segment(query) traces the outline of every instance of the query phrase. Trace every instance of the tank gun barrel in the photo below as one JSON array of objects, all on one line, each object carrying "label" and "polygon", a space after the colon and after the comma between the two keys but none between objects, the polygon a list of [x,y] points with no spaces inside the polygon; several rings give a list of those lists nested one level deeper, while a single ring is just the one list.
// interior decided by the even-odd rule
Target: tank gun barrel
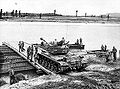
[{"label": "tank gun barrel", "polygon": [[46,43],[50,46],[50,45],[47,41],[42,38],[39,39],[43,41]]}]

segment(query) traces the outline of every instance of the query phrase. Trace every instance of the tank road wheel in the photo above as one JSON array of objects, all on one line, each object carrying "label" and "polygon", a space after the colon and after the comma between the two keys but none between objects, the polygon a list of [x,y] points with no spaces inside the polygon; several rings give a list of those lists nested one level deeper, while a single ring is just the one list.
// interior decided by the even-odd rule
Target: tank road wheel
[{"label": "tank road wheel", "polygon": [[48,62],[47,64],[49,65],[47,66],[49,70],[50,68],[50,63]]},{"label": "tank road wheel", "polygon": [[53,64],[53,71],[56,73],[57,70],[55,64]]},{"label": "tank road wheel", "polygon": [[41,60],[40,64],[42,65],[43,60]]},{"label": "tank road wheel", "polygon": [[47,61],[45,61],[45,68],[47,68]]},{"label": "tank road wheel", "polygon": [[43,65],[46,69],[46,62],[45,60]]},{"label": "tank road wheel", "polygon": [[58,72],[61,72],[61,68],[62,67],[58,66]]},{"label": "tank road wheel", "polygon": [[44,64],[44,59],[42,62],[42,66],[44,66],[45,62]]},{"label": "tank road wheel", "polygon": [[42,60],[40,58],[39,63],[42,64]]},{"label": "tank road wheel", "polygon": [[50,64],[50,69],[52,72],[53,66],[52,68],[53,65],[51,61]]},{"label": "tank road wheel", "polygon": [[45,68],[47,68],[48,64],[46,60],[45,63]]},{"label": "tank road wheel", "polygon": [[54,67],[52,63],[51,67],[51,71],[54,71]]}]

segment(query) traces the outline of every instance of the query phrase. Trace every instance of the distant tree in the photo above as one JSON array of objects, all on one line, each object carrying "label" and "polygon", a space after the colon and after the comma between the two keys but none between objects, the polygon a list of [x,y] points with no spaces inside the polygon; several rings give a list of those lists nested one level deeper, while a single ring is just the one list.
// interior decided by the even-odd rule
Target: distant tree
[{"label": "distant tree", "polygon": [[14,9],[11,13],[11,16],[14,16]]},{"label": "distant tree", "polygon": [[19,17],[21,17],[21,10],[19,10]]},{"label": "distant tree", "polygon": [[54,15],[56,15],[56,10],[54,10]]},{"label": "distant tree", "polygon": [[87,13],[85,13],[85,18],[87,15]]},{"label": "distant tree", "polygon": [[77,16],[78,10],[76,10],[76,18]]},{"label": "distant tree", "polygon": [[0,15],[0,20],[2,17],[2,10],[1,8]]},{"label": "distant tree", "polygon": [[41,12],[39,16],[40,16],[40,20],[42,16]]},{"label": "distant tree", "polygon": [[8,12],[6,10],[6,16],[8,16]]},{"label": "distant tree", "polygon": [[110,19],[110,15],[108,13],[107,18],[108,21]]},{"label": "distant tree", "polygon": [[7,14],[4,12],[3,15],[4,16]]},{"label": "distant tree", "polygon": [[17,10],[15,10],[15,15],[17,18]]},{"label": "distant tree", "polygon": [[102,18],[103,18],[103,15],[99,16]]}]

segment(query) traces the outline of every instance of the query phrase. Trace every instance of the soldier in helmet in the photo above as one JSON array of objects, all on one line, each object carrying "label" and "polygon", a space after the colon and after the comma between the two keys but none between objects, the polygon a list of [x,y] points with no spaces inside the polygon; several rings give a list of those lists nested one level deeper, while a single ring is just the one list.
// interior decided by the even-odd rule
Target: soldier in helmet
[{"label": "soldier in helmet", "polygon": [[103,45],[101,45],[101,51],[105,51],[103,50],[105,49]]},{"label": "soldier in helmet", "polygon": [[78,38],[75,44],[77,44],[78,46],[79,42],[79,41]]},{"label": "soldier in helmet", "polygon": [[117,50],[114,45],[112,50],[114,61],[116,61],[116,56]]},{"label": "soldier in helmet", "polygon": [[84,44],[82,42],[82,38],[80,38],[80,45]]},{"label": "soldier in helmet", "polygon": [[19,52],[21,52],[21,41],[20,40],[18,45],[19,47]]},{"label": "soldier in helmet", "polygon": [[30,59],[30,49],[31,51],[30,45],[27,49],[27,59]]},{"label": "soldier in helmet", "polygon": [[12,69],[9,70],[10,81],[10,85],[14,84],[15,82],[15,77],[14,70]]},{"label": "soldier in helmet", "polygon": [[25,51],[24,47],[24,43],[25,42],[21,41],[21,51],[24,52]]},{"label": "soldier in helmet", "polygon": [[64,43],[65,45],[65,40],[63,36],[61,41],[63,46]]},{"label": "soldier in helmet", "polygon": [[61,45],[65,44],[65,40],[63,36],[62,39],[59,43],[58,41],[58,46],[63,46]]},{"label": "soldier in helmet", "polygon": [[107,51],[107,45],[105,45],[104,51]]}]

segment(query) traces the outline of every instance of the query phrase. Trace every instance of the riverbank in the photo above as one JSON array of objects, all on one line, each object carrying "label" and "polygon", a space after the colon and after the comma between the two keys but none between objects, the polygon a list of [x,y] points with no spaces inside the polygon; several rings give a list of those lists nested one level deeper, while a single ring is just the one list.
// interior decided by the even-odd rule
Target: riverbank
[{"label": "riverbank", "polygon": [[14,89],[57,89],[55,88],[60,89],[79,89],[77,88],[84,89],[91,89],[89,88],[94,89],[92,88],[96,89],[100,88],[101,89],[120,89],[120,74],[119,76],[120,72],[120,62],[118,61],[116,62],[115,62],[111,64],[111,62],[110,62],[106,64],[94,64],[93,66],[93,62],[91,65],[89,65],[86,71],[78,72],[74,72],[68,73],[64,75],[46,75],[40,76],[36,78],[31,79],[26,81],[21,81],[18,83],[14,84],[10,86],[11,85],[7,84],[3,86],[2,85],[2,89],[9,89],[7,88]]}]

